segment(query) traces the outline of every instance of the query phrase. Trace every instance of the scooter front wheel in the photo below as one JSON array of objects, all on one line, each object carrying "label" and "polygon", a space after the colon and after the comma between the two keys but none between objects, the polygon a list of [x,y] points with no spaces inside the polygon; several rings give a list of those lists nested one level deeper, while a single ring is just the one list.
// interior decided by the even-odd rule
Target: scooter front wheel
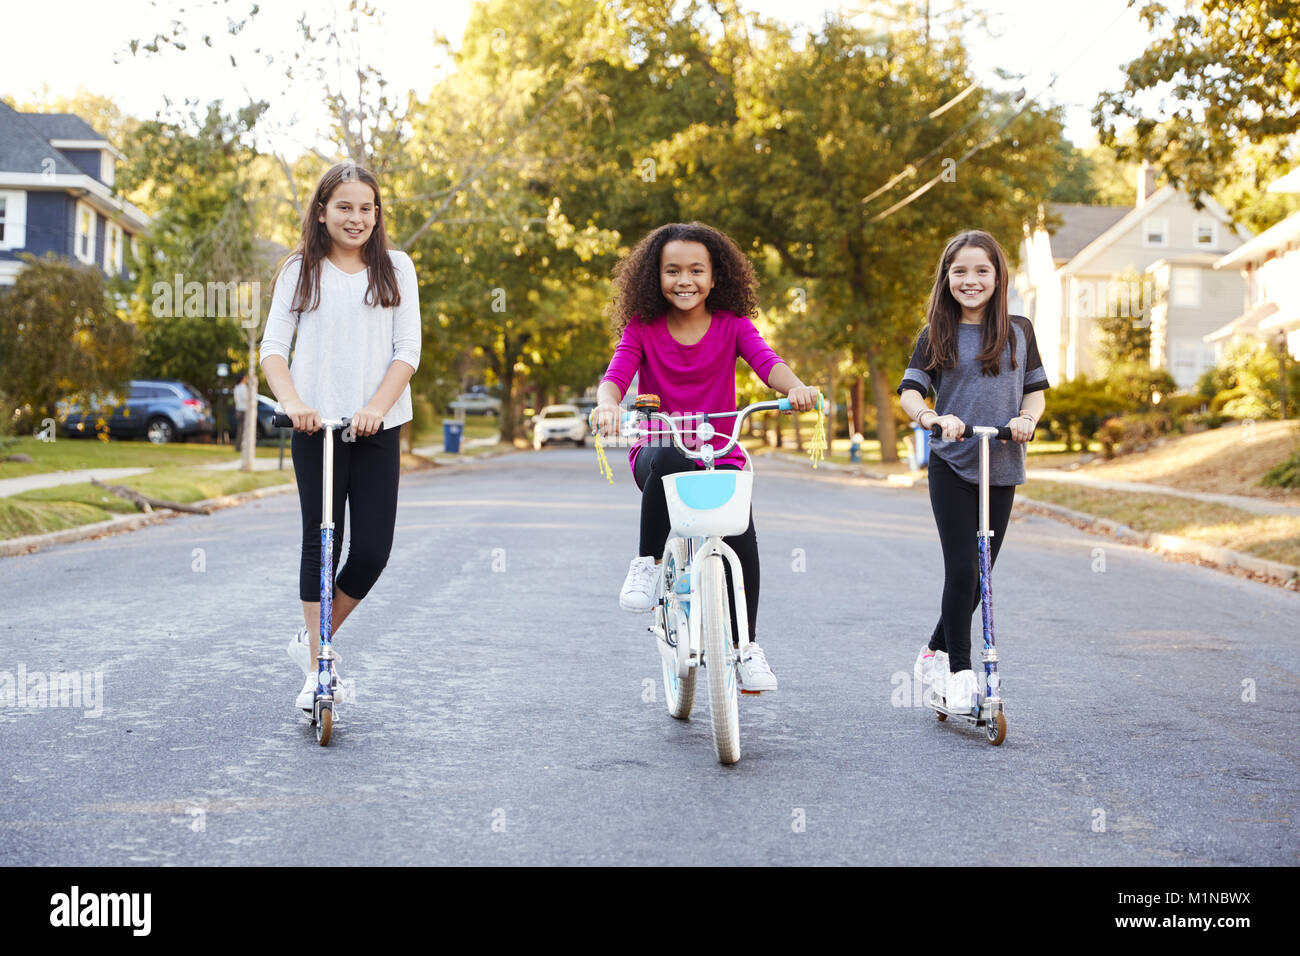
[{"label": "scooter front wheel", "polygon": [[1007,722],[1004,714],[1000,711],[987,722],[986,729],[987,737],[990,744],[994,746],[1001,745],[1005,739],[1007,732]]},{"label": "scooter front wheel", "polygon": [[332,732],[333,717],[331,704],[323,704],[320,708],[319,720],[317,721],[316,726],[318,744],[323,747],[329,744]]}]

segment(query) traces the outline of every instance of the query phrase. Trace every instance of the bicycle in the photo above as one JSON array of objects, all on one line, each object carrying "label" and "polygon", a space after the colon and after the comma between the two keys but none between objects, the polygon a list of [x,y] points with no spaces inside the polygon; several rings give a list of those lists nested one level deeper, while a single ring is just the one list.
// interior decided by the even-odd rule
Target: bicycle
[{"label": "bicycle", "polygon": [[[737,671],[749,642],[743,575],[738,557],[722,538],[745,532],[748,527],[753,480],[753,461],[738,440],[744,419],[755,412],[792,410],[788,399],[754,403],[738,411],[673,417],[658,412],[658,396],[640,395],[634,411],[622,414],[622,434],[664,435],[649,429],[649,421],[663,422],[674,445],[689,459],[703,462],[704,469],[662,477],[672,527],[662,559],[654,623],[648,628],[656,635],[668,713],[676,719],[687,720],[693,708],[699,667],[707,671],[712,734],[717,760],[732,765],[741,757],[737,692],[757,694],[762,692],[740,691]],[[707,442],[718,433],[711,422],[728,417],[736,419],[728,442],[717,450],[705,443],[693,450],[682,441],[682,432],[694,433],[699,442]],[[714,462],[735,447],[742,448],[748,470],[716,470]],[[731,568],[738,634],[732,635],[723,561]],[[819,395],[817,407],[820,414],[825,400]]]},{"label": "bicycle", "polygon": [[[334,725],[337,704],[340,699],[338,677],[333,665],[334,655],[332,648],[332,600],[334,588],[333,548],[334,540],[334,523],[332,513],[333,485],[333,434],[335,430],[345,430],[349,427],[350,419],[321,419],[324,436],[322,478],[322,499],[319,642],[317,681],[311,711],[305,711],[316,730],[317,742],[321,747],[329,745]],[[278,411],[273,419],[276,427],[293,428],[292,418]]]}]

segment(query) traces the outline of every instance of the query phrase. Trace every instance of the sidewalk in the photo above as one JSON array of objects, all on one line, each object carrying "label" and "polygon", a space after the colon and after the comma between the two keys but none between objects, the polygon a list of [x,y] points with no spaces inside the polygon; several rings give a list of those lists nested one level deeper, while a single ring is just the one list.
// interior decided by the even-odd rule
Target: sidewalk
[{"label": "sidewalk", "polygon": [[[501,443],[500,434],[486,438],[468,439],[461,442],[461,449],[493,446]],[[435,455],[444,453],[444,444],[435,444],[412,449],[413,454],[431,458]]]},{"label": "sidewalk", "polygon": [[1260,515],[1283,515],[1300,516],[1300,506],[1249,496],[1191,491],[1161,485],[1138,482],[1109,481],[1071,472],[1050,469],[1028,468],[1025,473],[1030,480],[1056,481],[1107,490],[1142,493],[1154,493],[1186,498],[1228,506]]},{"label": "sidewalk", "polygon": [[32,490],[62,485],[88,482],[93,479],[103,482],[151,472],[153,468],[97,468],[44,473],[5,479],[0,479],[0,497],[6,497]]}]

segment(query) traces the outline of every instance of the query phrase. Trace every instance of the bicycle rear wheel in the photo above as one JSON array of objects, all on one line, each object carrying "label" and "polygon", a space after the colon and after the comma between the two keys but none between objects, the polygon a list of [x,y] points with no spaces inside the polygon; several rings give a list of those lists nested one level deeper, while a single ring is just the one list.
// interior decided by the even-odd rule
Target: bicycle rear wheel
[{"label": "bicycle rear wheel", "polygon": [[700,606],[693,612],[702,614],[704,661],[707,669],[712,729],[715,750],[719,763],[730,764],[737,762],[741,754],[739,731],[736,663],[727,633],[728,608],[722,556],[714,555],[704,560],[700,585]]}]

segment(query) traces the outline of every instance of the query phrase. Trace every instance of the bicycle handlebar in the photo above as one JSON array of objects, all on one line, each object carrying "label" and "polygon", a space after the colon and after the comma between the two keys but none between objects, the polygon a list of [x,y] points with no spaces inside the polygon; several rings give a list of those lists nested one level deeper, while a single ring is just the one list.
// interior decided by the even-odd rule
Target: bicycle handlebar
[{"label": "bicycle handlebar", "polygon": [[[727,454],[738,445],[741,424],[749,415],[763,411],[791,411],[792,407],[788,398],[753,403],[735,412],[701,414],[697,416],[679,416],[707,424],[718,418],[734,417],[736,421],[727,444],[718,449],[704,443],[697,452],[687,448],[681,438],[681,431],[673,418],[660,412],[624,411],[620,418],[621,425],[625,426],[641,417],[651,420],[659,420],[666,424],[673,443],[684,455],[693,460],[702,460],[708,463]],[[825,404],[825,397],[819,392],[816,408],[820,410]],[[700,441],[707,442],[714,435],[707,435]]]},{"label": "bicycle handlebar", "polygon": [[[1010,428],[1006,426],[997,427],[989,426],[974,426],[966,423],[962,438],[969,438],[984,434],[1000,440],[1013,440]],[[942,438],[943,427],[936,424],[931,427],[930,433],[932,438]]]}]

